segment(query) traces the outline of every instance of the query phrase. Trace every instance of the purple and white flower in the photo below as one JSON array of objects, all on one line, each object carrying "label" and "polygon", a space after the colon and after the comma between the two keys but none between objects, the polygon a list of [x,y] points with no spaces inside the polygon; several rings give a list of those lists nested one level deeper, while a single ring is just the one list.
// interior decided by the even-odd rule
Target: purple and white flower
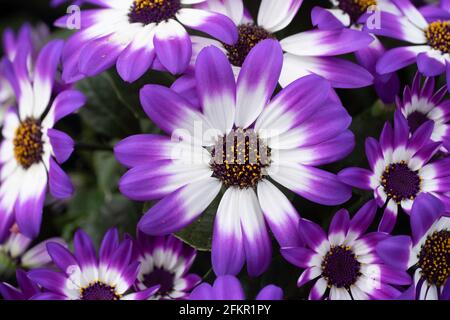
[{"label": "purple and white flower", "polygon": [[450,300],[450,281],[448,280],[450,275],[450,217],[445,213],[445,209],[440,200],[429,194],[420,194],[412,207],[410,218],[412,237],[408,236],[395,236],[381,241],[377,246],[377,251],[380,257],[388,264],[396,268],[403,270],[410,270],[414,272],[414,283],[402,296],[403,299],[422,300]]},{"label": "purple and white flower", "polygon": [[407,120],[398,109],[394,116],[394,128],[387,122],[383,128],[379,141],[371,137],[366,139],[366,154],[371,169],[355,168],[348,168],[341,171],[338,175],[341,181],[359,189],[372,190],[379,207],[385,208],[383,217],[379,226],[379,231],[391,232],[395,225],[399,206],[408,214],[417,196],[422,193],[430,193],[442,200],[446,207],[450,209],[450,198],[445,194],[449,191],[447,181],[450,175],[449,158],[438,160],[432,159],[441,147],[441,143],[430,141],[434,127],[433,121],[430,120],[422,124],[411,136]]},{"label": "purple and white flower", "polygon": [[317,278],[310,292],[309,299],[318,300],[325,298],[332,300],[353,300],[392,299],[398,297],[401,293],[395,286],[411,284],[411,278],[404,270],[391,267],[382,263],[376,253],[376,244],[387,237],[387,234],[378,232],[366,233],[374,218],[377,208],[376,202],[372,200],[364,205],[351,220],[348,211],[343,209],[335,214],[329,226],[328,236],[320,226],[311,221],[304,219],[300,220],[298,231],[304,239],[307,247],[285,247],[280,249],[283,257],[296,266],[305,269],[299,278],[297,283],[299,287]]},{"label": "purple and white flower", "polygon": [[[403,15],[396,15],[386,12],[380,12],[380,28],[372,28],[364,27],[367,31],[377,35],[393,38],[405,41],[412,45],[394,48],[386,52],[378,62],[376,68],[378,73],[384,74],[396,71],[411,64],[416,63],[418,68],[421,73],[428,77],[437,76],[446,73],[448,81],[450,78],[450,20],[436,20],[429,23],[422,14],[413,6],[409,0],[391,0],[396,5]],[[447,82],[448,89],[450,90],[450,81]]]},{"label": "purple and white flower", "polygon": [[0,283],[0,295],[6,300],[28,300],[33,299],[34,296],[42,292],[40,287],[28,278],[27,273],[21,269],[16,269],[16,280],[18,284],[18,288],[15,287],[8,283],[4,282]]},{"label": "purple and white flower", "polygon": [[433,131],[430,139],[435,142],[439,142],[443,143],[443,149],[446,153],[450,147],[449,141],[450,135],[450,128],[448,123],[450,119],[450,100],[444,98],[447,91],[445,86],[435,92],[435,82],[434,78],[426,78],[421,86],[421,75],[417,73],[412,83],[412,87],[406,86],[403,93],[403,97],[397,99],[397,108],[399,108],[406,119],[407,119],[410,131],[413,134],[421,125],[430,120],[434,123]]},{"label": "purple and white flower", "polygon": [[[204,0],[86,0],[85,3],[95,4],[101,8],[80,11],[81,29],[68,40],[63,53],[64,70],[63,79],[68,82],[73,82],[85,76],[94,76],[116,64],[118,73],[125,81],[132,82],[141,77],[147,70],[151,68],[156,57],[165,69],[174,74],[182,73],[187,67],[191,58],[192,50],[191,38],[184,27],[191,28],[206,33],[223,42],[231,45],[237,41],[237,31],[233,22],[226,16],[209,11],[189,7],[194,4],[206,1]],[[56,21],[56,25],[64,28],[72,17],[68,15]]]},{"label": "purple and white flower", "polygon": [[166,236],[154,237],[138,232],[138,237],[134,247],[137,252],[137,259],[140,263],[140,269],[137,278],[136,287],[140,290],[144,290],[159,285],[159,290],[152,295],[150,299],[183,299],[187,297],[192,289],[202,280],[198,275],[188,273],[190,268],[196,257],[196,250],[185,244],[180,240],[171,235]]},{"label": "purple and white flower", "polygon": [[[333,6],[331,9],[327,9],[319,7],[313,7],[311,14],[311,18],[313,25],[323,30],[329,30],[347,28],[358,30],[362,30],[361,18],[363,21],[367,14],[377,16],[380,11],[390,12],[394,14],[400,14],[400,12],[390,0],[381,0],[377,1],[373,0],[362,1],[346,0],[331,0]],[[378,60],[386,51],[382,43],[374,36],[373,42],[355,52],[355,56],[359,64],[371,73],[374,78],[374,87],[381,100],[385,103],[393,103],[401,85],[395,72],[380,75],[376,70],[376,64]]]},{"label": "purple and white flower", "polygon": [[[216,278],[213,285],[204,282],[195,288],[189,297],[189,300],[247,300],[242,286],[240,282],[236,277],[228,275],[224,275]],[[258,300],[283,300],[283,291],[280,287],[273,285],[266,285],[258,294],[255,299]]]},{"label": "purple and white flower", "polygon": [[74,112],[85,103],[85,98],[81,92],[69,89],[55,94],[54,85],[64,41],[55,40],[48,43],[40,52],[35,62],[30,64],[34,67],[29,71],[31,52],[26,44],[18,49],[13,62],[5,60],[5,68],[9,82],[14,90],[18,105],[7,110],[3,124],[2,134],[3,138],[0,145],[0,243],[4,241],[9,234],[9,230],[15,221],[21,233],[30,238],[35,238],[39,232],[42,218],[43,206],[48,187],[53,197],[60,199],[70,197],[73,191],[73,187],[67,174],[61,169],[60,164],[66,161],[72,153],[74,146],[73,140],[66,134],[53,128],[54,124],[64,117]]},{"label": "purple and white flower", "polygon": [[[279,80],[281,86],[285,87],[297,79],[307,75],[314,74],[321,76],[330,81],[335,88],[353,88],[367,86],[373,84],[373,77],[366,69],[349,61],[335,57],[343,54],[352,53],[369,45],[374,38],[369,35],[360,31],[341,28],[332,30],[321,30],[317,29],[303,32],[287,37],[279,41],[284,53],[283,60],[283,68]],[[230,17],[238,27],[239,37],[235,45],[227,45],[214,40],[202,37],[193,37],[193,58],[190,63],[192,68],[195,64],[196,58],[202,49],[210,45],[216,46],[227,55],[236,76],[249,52],[259,42],[266,39],[277,39],[276,33],[287,27],[294,18],[302,3],[302,0],[262,0],[256,24],[244,7],[242,0],[213,0],[200,5],[211,10],[223,13]],[[192,83],[193,73],[188,70],[188,74],[175,82],[173,88],[182,94]]]},{"label": "purple and white flower", "polygon": [[120,241],[117,229],[110,229],[104,236],[97,256],[95,248],[91,240],[87,234],[80,230],[75,233],[74,240],[74,254],[58,243],[47,243],[48,252],[59,271],[43,268],[29,271],[28,276],[31,280],[45,289],[43,293],[37,294],[33,299],[46,300],[145,300],[158,290],[158,285],[142,291],[127,293],[135,282],[140,268],[140,263],[132,257],[133,244],[131,239]]},{"label": "purple and white flower", "polygon": [[31,269],[48,266],[51,264],[51,259],[47,252],[46,245],[49,242],[55,242],[60,244],[66,246],[65,242],[62,238],[54,237],[41,242],[33,247],[29,248],[33,240],[17,232],[11,232],[5,243],[0,246],[0,255],[9,260],[16,268],[18,267],[26,269]]},{"label": "purple and white flower", "polygon": [[153,122],[178,141],[163,136],[144,134],[129,137],[115,146],[115,155],[119,162],[131,169],[120,180],[119,189],[126,197],[139,201],[162,199],[145,214],[138,226],[141,231],[151,235],[161,235],[173,233],[182,229],[198,218],[219,194],[222,188],[226,189],[220,202],[215,220],[212,243],[212,264],[217,275],[238,274],[246,260],[248,273],[252,276],[259,276],[270,264],[272,247],[266,225],[267,223],[280,245],[301,245],[296,230],[299,216],[287,197],[267,177],[311,201],[325,205],[335,205],[343,203],[351,197],[351,190],[333,174],[315,167],[341,159],[350,153],[354,146],[354,136],[348,129],[351,119],[327,80],[315,75],[309,75],[294,82],[272,98],[281,71],[283,60],[282,50],[277,41],[267,39],[255,46],[245,60],[236,82],[231,66],[225,54],[212,45],[199,54],[196,65],[196,84],[201,105],[200,110],[192,105],[182,96],[170,89],[159,85],[147,85],[141,90],[140,99],[145,112]]}]

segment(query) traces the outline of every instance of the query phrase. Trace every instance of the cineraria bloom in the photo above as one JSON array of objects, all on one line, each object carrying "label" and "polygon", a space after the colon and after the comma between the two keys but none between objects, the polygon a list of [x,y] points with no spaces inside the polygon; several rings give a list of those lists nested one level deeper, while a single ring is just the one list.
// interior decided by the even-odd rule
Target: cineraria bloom
[{"label": "cineraria bloom", "polygon": [[449,149],[450,128],[448,124],[449,119],[450,100],[444,98],[447,91],[445,86],[434,92],[435,84],[434,78],[426,78],[421,87],[421,77],[418,72],[414,78],[411,88],[406,86],[403,93],[403,97],[397,99],[397,105],[408,122],[410,132],[414,133],[421,125],[430,120],[434,123],[433,131],[430,139],[435,142],[442,142],[444,151]]},{"label": "cineraria bloom", "polygon": [[55,95],[53,88],[63,44],[62,40],[55,40],[48,43],[40,52],[32,70],[28,70],[30,51],[24,46],[19,49],[13,63],[5,61],[9,82],[14,90],[18,106],[9,108],[5,116],[2,132],[3,140],[0,145],[0,243],[5,240],[13,223],[16,222],[21,233],[30,238],[34,238],[39,234],[45,197],[48,185],[52,197],[62,199],[71,196],[73,189],[70,179],[64,172],[59,165],[68,159],[73,150],[74,142],[67,134],[53,128],[54,124],[79,108],[85,103],[85,98],[81,92],[74,90],[65,90]]},{"label": "cineraria bloom", "polygon": [[229,61],[221,50],[213,46],[206,48],[199,54],[195,70],[201,110],[194,107],[183,97],[170,89],[159,85],[147,85],[140,92],[141,103],[147,116],[173,138],[146,134],[128,137],[115,147],[116,159],[130,169],[120,180],[119,189],[125,196],[138,201],[162,199],[146,213],[139,223],[138,228],[149,235],[162,235],[177,232],[198,218],[224,187],[225,192],[220,202],[215,220],[212,241],[212,264],[217,275],[238,273],[246,260],[248,273],[255,277],[266,270],[271,260],[271,244],[266,226],[266,222],[280,244],[300,244],[295,229],[299,216],[284,194],[267,179],[269,177],[308,200],[325,205],[339,205],[351,197],[351,188],[340,182],[336,175],[314,167],[342,159],[354,148],[354,136],[348,129],[351,119],[344,107],[334,99],[334,92],[327,81],[315,75],[306,76],[296,81],[272,98],[282,66],[282,51],[277,41],[267,39],[255,46],[246,59],[236,81]]},{"label": "cineraria bloom", "polygon": [[18,267],[28,269],[47,266],[51,263],[51,259],[47,252],[46,245],[49,242],[56,242],[62,245],[66,245],[64,240],[61,238],[50,238],[42,242],[31,248],[29,248],[33,240],[18,232],[12,231],[4,244],[0,245],[0,265],[4,262],[16,268]]},{"label": "cineraria bloom", "polygon": [[362,27],[361,21],[363,21],[367,18],[367,14],[372,14],[378,11],[388,12],[394,14],[401,14],[397,7],[389,0],[329,0],[333,7],[330,9],[326,9],[319,7],[313,8],[312,15],[312,21],[314,25],[317,25],[321,28],[332,28],[340,26],[358,28]]},{"label": "cineraria bloom", "polygon": [[196,274],[187,274],[196,256],[196,250],[185,244],[180,240],[171,235],[166,236],[154,237],[138,232],[138,236],[137,241],[134,246],[137,256],[137,260],[141,263],[139,272],[137,278],[136,287],[141,291],[159,284],[159,290],[149,299],[184,299],[189,293],[202,279]]},{"label": "cineraria bloom", "polygon": [[371,169],[353,168],[348,168],[341,171],[338,175],[341,181],[359,189],[372,190],[379,206],[385,208],[383,217],[379,226],[379,231],[391,232],[395,225],[399,205],[408,215],[417,196],[422,193],[431,193],[442,201],[450,209],[450,198],[444,194],[449,191],[447,181],[450,175],[449,159],[432,160],[433,156],[439,151],[442,143],[430,141],[434,126],[431,120],[424,123],[410,136],[408,122],[398,109],[394,116],[394,128],[387,122],[383,128],[379,141],[371,137],[366,139],[366,154]]},{"label": "cineraria bloom", "polygon": [[158,290],[158,285],[142,291],[127,293],[136,280],[141,263],[132,258],[132,239],[120,241],[117,229],[110,229],[105,235],[100,246],[98,258],[94,246],[88,235],[81,230],[76,231],[74,238],[74,254],[58,243],[47,243],[48,253],[59,270],[45,269],[35,269],[28,272],[28,277],[46,290],[33,298],[41,300],[145,300]]},{"label": "cineraria bloom", "polygon": [[445,216],[445,209],[441,201],[429,194],[420,194],[412,207],[410,218],[412,237],[408,236],[395,236],[381,241],[377,246],[377,251],[380,257],[388,264],[396,268],[403,270],[410,270],[414,272],[414,282],[410,289],[406,291],[402,298],[416,300],[434,300],[439,299],[446,300],[450,300],[450,283],[449,279],[450,271],[450,217]]},{"label": "cineraria bloom", "polygon": [[36,295],[41,292],[41,290],[38,285],[37,285],[29,279],[26,272],[20,269],[16,269],[16,280],[19,288],[17,288],[8,283],[4,282],[0,283],[0,295],[6,300],[27,300],[31,299]]},{"label": "cineraria bloom", "polygon": [[[333,8],[329,9],[318,7],[314,7],[311,13],[311,18],[313,25],[324,30],[350,28],[359,30],[363,27],[359,20],[363,18],[367,12],[375,15],[376,10],[390,12],[397,14],[399,13],[398,9],[388,0],[332,0]],[[394,102],[399,90],[400,84],[398,77],[395,72],[381,75],[376,70],[376,64],[378,60],[386,51],[382,43],[373,35],[373,42],[369,45],[355,52],[355,56],[359,64],[368,70],[374,76],[374,87],[378,95],[383,102],[387,104]]]},{"label": "cineraria bloom", "polygon": [[19,44],[23,45],[26,43],[30,45],[31,50],[35,53],[41,48],[48,37],[49,31],[47,27],[43,24],[39,24],[34,28],[27,24],[24,24],[20,29],[16,35],[13,30],[7,28],[3,33],[2,41],[4,56],[0,62],[0,127],[3,120],[4,114],[8,108],[12,106],[15,102],[15,97],[13,89],[7,79],[5,66],[3,60],[7,60],[14,61]]},{"label": "cineraria bloom", "polygon": [[[287,37],[279,41],[284,52],[283,63],[283,68],[279,79],[280,85],[284,87],[301,77],[312,74],[321,76],[330,81],[333,87],[340,88],[353,88],[367,86],[373,84],[373,77],[366,69],[349,61],[335,57],[343,54],[352,53],[369,45],[372,41],[373,37],[363,32],[342,28],[331,30],[321,30],[317,29],[303,32]],[[213,40],[201,37],[194,38],[192,67],[198,53],[207,46],[214,45],[226,54],[236,75],[237,75],[247,55],[256,44],[265,39],[277,39],[276,33],[288,26],[295,16],[302,2],[301,0],[262,0],[257,19],[255,24],[244,8],[241,0],[229,0],[219,1],[215,0],[206,2],[203,6],[228,15],[238,25],[239,38],[236,44],[230,46]],[[178,81],[189,81],[189,75]]]},{"label": "cineraria bloom", "polygon": [[[64,68],[63,73],[63,79],[68,82],[73,82],[85,76],[94,76],[116,64],[117,70],[122,79],[129,82],[133,82],[142,76],[152,65],[156,56],[161,64],[172,74],[178,74],[184,71],[187,67],[191,58],[192,50],[191,39],[184,26],[206,33],[229,45],[235,43],[237,39],[237,31],[235,26],[229,18],[220,14],[204,10],[188,7],[192,4],[206,0],[86,0],[85,3],[91,3],[102,7],[90,10],[82,10],[80,14],[81,29],[68,40],[63,53]],[[74,17],[69,15],[57,20],[56,25],[60,27],[66,27]]]},{"label": "cineraria bloom", "polygon": [[[376,68],[378,73],[384,74],[396,71],[415,62],[420,72],[428,77],[440,75],[447,72],[447,80],[450,80],[450,20],[437,20],[429,23],[420,12],[413,6],[409,0],[391,0],[404,15],[396,15],[386,12],[380,12],[380,28],[373,28],[363,27],[369,32],[374,34],[394,38],[408,42],[414,45],[395,48],[386,52],[378,62]],[[447,81],[448,90],[450,90],[450,81]]]},{"label": "cineraria bloom", "polygon": [[330,223],[328,236],[319,225],[305,219],[300,220],[298,231],[304,239],[307,247],[281,247],[281,254],[291,263],[301,268],[305,268],[297,283],[299,287],[312,280],[317,279],[310,292],[309,299],[319,300],[325,297],[332,300],[355,300],[390,299],[398,297],[401,293],[393,286],[402,285],[407,285],[411,283],[411,278],[404,270],[396,269],[382,263],[376,253],[376,244],[387,237],[385,233],[375,232],[364,234],[373,220],[377,209],[376,202],[372,200],[364,205],[351,220],[348,212],[344,209],[337,212]]},{"label": "cineraria bloom", "polygon": [[[213,284],[203,283],[196,287],[188,298],[190,300],[247,300],[242,286],[240,282],[236,277],[228,275],[224,275],[216,278]],[[273,285],[266,285],[258,294],[254,300],[283,300],[283,291],[280,287]]]}]

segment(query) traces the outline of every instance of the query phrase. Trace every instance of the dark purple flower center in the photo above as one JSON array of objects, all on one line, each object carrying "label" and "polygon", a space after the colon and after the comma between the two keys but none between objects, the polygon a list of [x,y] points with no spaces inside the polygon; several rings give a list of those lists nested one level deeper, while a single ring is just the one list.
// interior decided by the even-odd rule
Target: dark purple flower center
[{"label": "dark purple flower center", "polygon": [[174,17],[181,7],[180,0],[135,0],[132,6],[128,15],[130,23],[142,23],[146,25],[153,23],[159,23],[163,21],[166,21]]},{"label": "dark purple flower center", "polygon": [[232,45],[223,44],[223,45],[227,51],[229,60],[232,65],[236,66],[241,67],[252,48],[261,41],[270,38],[275,39],[275,37],[270,33],[263,28],[252,24],[243,24],[238,27],[239,38],[236,44]]},{"label": "dark purple flower center", "polygon": [[43,152],[42,129],[40,121],[36,120],[32,118],[27,118],[25,121],[21,122],[20,126],[17,128],[13,142],[14,148],[14,155],[16,160],[22,167],[26,169],[36,163],[40,162],[42,157]]},{"label": "dark purple flower center", "polygon": [[116,292],[114,287],[108,285],[101,282],[96,282],[91,284],[87,287],[81,290],[81,300],[118,300],[122,297]]},{"label": "dark purple flower center", "polygon": [[322,263],[322,275],[327,281],[329,286],[335,286],[339,288],[348,288],[356,282],[360,275],[360,270],[361,264],[357,259],[351,248],[342,245],[340,246],[332,246],[331,248],[325,256]]},{"label": "dark purple flower center", "polygon": [[243,129],[239,128],[231,131],[227,136],[219,138],[215,146],[212,150],[212,157],[210,165],[213,172],[213,176],[221,180],[225,186],[237,186],[241,188],[245,188],[254,187],[263,177],[266,173],[266,168],[270,163],[270,155],[271,151],[252,129]]},{"label": "dark purple flower center", "polygon": [[349,15],[352,24],[356,24],[359,19],[367,10],[369,7],[378,5],[376,0],[337,0],[338,2],[338,8]]},{"label": "dark purple flower center", "polygon": [[443,53],[450,53],[450,21],[435,21],[430,24],[425,31],[425,35],[427,39],[428,44],[433,48],[442,52]]},{"label": "dark purple flower center", "polygon": [[144,275],[143,284],[148,288],[156,285],[160,285],[160,289],[158,290],[158,294],[163,295],[168,295],[173,290],[174,282],[175,275],[172,273],[162,268],[155,268],[149,273]]},{"label": "dark purple flower center", "polygon": [[440,230],[442,231],[437,231],[427,237],[426,241],[422,246],[418,256],[419,260],[418,264],[421,270],[422,276],[430,283],[439,286],[445,284],[450,274],[450,230]]},{"label": "dark purple flower center", "polygon": [[420,191],[421,179],[417,173],[409,168],[405,161],[400,161],[402,162],[392,164],[387,166],[381,177],[381,182],[385,192],[389,198],[393,199],[399,203],[403,200],[409,199],[413,200],[417,195]]},{"label": "dark purple flower center", "polygon": [[413,111],[407,118],[409,127],[412,133],[413,133],[423,124],[429,120],[430,120],[426,115],[418,111]]}]

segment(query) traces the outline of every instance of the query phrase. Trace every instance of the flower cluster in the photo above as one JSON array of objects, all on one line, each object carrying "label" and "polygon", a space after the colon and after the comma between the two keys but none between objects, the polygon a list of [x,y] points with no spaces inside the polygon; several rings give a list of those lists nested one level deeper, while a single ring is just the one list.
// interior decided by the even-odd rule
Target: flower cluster
[{"label": "flower cluster", "polygon": [[[172,300],[242,300],[255,295],[257,300],[303,299],[332,300],[450,299],[450,99],[450,1],[417,7],[408,0],[331,0],[323,7],[297,0],[160,0],[52,0],[51,7],[70,6],[69,13],[54,22],[54,26],[72,31],[52,34],[47,26],[24,24],[17,32],[7,28],[3,34],[3,55],[0,61],[0,276],[0,294],[8,300]],[[295,293],[286,290],[272,271],[290,264],[302,270]],[[266,278],[248,293],[247,278]],[[294,282],[295,273],[286,272],[289,281]],[[311,282],[311,287],[305,295],[303,286]]]}]

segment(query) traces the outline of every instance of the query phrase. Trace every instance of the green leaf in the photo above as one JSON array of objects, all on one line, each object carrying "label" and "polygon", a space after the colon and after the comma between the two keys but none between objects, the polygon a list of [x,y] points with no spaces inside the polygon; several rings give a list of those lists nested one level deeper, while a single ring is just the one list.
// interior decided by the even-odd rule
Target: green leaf
[{"label": "green leaf", "polygon": [[93,159],[94,166],[97,176],[97,183],[99,188],[106,194],[111,194],[115,190],[117,190],[118,182],[124,170],[122,166],[118,162],[115,158],[113,153],[108,151],[102,151],[98,152],[95,152]]},{"label": "green leaf", "polygon": [[105,72],[95,77],[83,79],[78,84],[78,88],[87,96],[87,105],[80,110],[80,115],[84,123],[88,125],[96,132],[108,137],[121,138],[134,134],[139,133],[140,126],[138,119],[139,116],[137,112],[127,101],[125,97],[138,94],[135,92],[121,92],[109,74]]}]

